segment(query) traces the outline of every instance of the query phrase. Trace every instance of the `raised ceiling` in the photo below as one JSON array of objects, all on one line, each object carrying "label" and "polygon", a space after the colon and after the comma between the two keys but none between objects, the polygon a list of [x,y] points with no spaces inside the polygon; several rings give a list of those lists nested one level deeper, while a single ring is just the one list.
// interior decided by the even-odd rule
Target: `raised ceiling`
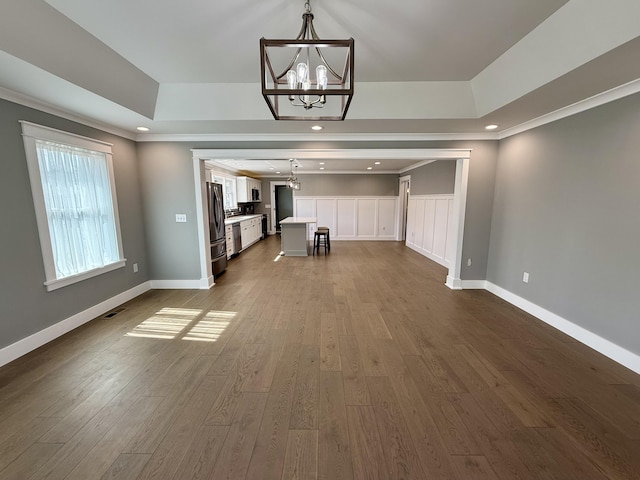
[{"label": "raised ceiling", "polygon": [[[323,38],[355,38],[355,96],[345,122],[325,122],[325,129],[311,138],[374,138],[378,135],[434,136],[459,135],[488,139],[524,123],[640,79],[640,3],[636,0],[459,0],[311,0],[318,34]],[[199,0],[136,2],[129,0],[4,0],[0,20],[0,96],[37,105],[122,132],[139,140],[168,139],[187,140],[311,137],[309,122],[278,122],[272,119],[260,92],[258,38],[292,38],[299,32],[304,0],[227,1]],[[497,133],[488,134],[482,129],[487,122],[501,125]],[[136,134],[135,126],[149,126],[150,134]]]}]

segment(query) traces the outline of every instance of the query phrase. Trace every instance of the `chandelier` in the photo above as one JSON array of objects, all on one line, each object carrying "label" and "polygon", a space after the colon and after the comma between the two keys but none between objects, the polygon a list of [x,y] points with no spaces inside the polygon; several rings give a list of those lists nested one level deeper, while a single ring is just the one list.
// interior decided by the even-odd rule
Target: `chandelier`
[{"label": "chandelier", "polygon": [[[313,24],[314,16],[311,11],[310,0],[306,0],[301,30],[295,39],[287,40],[269,40],[261,37],[260,46],[262,93],[275,120],[344,120],[353,95],[354,40],[319,40]],[[340,68],[333,67],[341,64]]]},{"label": "chandelier", "polygon": [[[300,183],[297,178],[294,174],[293,169],[293,165],[294,159],[290,159],[290,174],[286,182],[287,188],[289,188],[295,190],[300,190]],[[297,164],[296,166],[296,172],[297,170]]]}]

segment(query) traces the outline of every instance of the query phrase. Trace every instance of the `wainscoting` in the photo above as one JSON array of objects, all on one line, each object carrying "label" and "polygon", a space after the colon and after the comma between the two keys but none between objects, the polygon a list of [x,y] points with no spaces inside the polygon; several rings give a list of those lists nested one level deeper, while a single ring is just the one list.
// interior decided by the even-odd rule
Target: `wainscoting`
[{"label": "wainscoting", "polygon": [[449,267],[452,249],[451,242],[452,236],[451,232],[454,194],[445,195],[410,196],[408,203],[407,220],[406,245],[419,253],[444,266]]},{"label": "wainscoting", "polygon": [[337,240],[397,240],[398,197],[307,197],[295,196],[294,201],[294,215],[304,217],[317,217],[317,226],[328,226],[331,230],[331,238]]}]

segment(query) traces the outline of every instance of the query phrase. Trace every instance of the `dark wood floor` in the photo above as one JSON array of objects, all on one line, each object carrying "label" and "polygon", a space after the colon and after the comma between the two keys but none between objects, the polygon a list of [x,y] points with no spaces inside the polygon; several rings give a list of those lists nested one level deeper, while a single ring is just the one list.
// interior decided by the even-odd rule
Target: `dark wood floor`
[{"label": "dark wood floor", "polygon": [[486,292],[450,290],[443,285],[446,270],[395,242],[334,242],[329,256],[276,259],[280,240],[273,236],[239,255],[211,291],[152,291],[125,305],[126,309],[111,319],[99,319],[0,369],[0,479],[323,479],[330,480],[367,479],[640,479],[640,377]]}]

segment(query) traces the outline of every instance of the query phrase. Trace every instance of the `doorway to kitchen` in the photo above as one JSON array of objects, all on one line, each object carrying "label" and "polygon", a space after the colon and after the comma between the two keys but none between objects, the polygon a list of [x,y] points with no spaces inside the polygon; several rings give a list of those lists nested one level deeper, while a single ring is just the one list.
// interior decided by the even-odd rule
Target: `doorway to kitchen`
[{"label": "doorway to kitchen", "polygon": [[294,216],[293,209],[293,190],[286,185],[274,185],[274,190],[275,222],[276,233],[280,233],[281,229],[279,222],[285,218]]},{"label": "doorway to kitchen", "polygon": [[[438,160],[456,161],[456,167],[450,238],[451,255],[447,278],[445,284],[451,289],[462,289],[462,253],[471,149],[431,149],[427,148],[365,149],[262,149],[192,149],[197,224],[201,273],[201,278],[197,281],[200,288],[210,288],[213,284],[210,254],[208,246],[209,237],[208,224],[205,213],[206,205],[205,176],[204,160],[237,158],[257,160],[267,160],[292,158],[303,159],[320,159],[337,158],[342,160],[357,159],[384,159],[413,160],[418,162],[398,172],[402,173],[418,167],[426,162]],[[264,207],[271,208],[272,233],[275,233],[276,220],[275,207],[275,184],[286,184],[282,182],[271,182],[271,205]]]},{"label": "doorway to kitchen", "polygon": [[399,213],[398,217],[399,227],[398,232],[399,236],[399,240],[404,242],[406,239],[407,217],[409,196],[410,192],[410,184],[411,176],[407,175],[399,178]]}]

